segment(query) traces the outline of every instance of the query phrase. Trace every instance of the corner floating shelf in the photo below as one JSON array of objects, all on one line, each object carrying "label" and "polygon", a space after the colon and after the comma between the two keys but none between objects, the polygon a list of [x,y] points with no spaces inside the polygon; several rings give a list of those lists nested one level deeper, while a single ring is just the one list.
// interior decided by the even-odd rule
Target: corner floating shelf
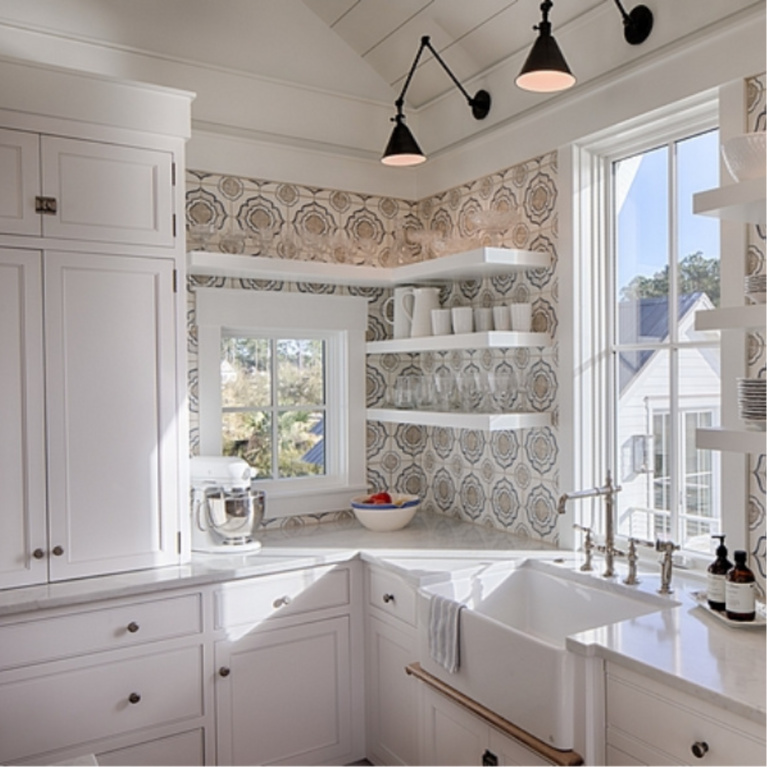
[{"label": "corner floating shelf", "polygon": [[751,454],[762,454],[767,453],[767,433],[759,431],[738,430],[715,428],[698,428],[696,432],[696,448],[701,449],[708,449]]},{"label": "corner floating shelf", "polygon": [[767,222],[767,213],[765,207],[765,178],[751,179],[705,191],[700,192],[693,195],[693,213],[700,214],[738,222],[763,224]]},{"label": "corner floating shelf", "polygon": [[549,253],[514,249],[485,247],[440,258],[392,268],[386,268],[272,258],[201,251],[192,251],[187,254],[188,273],[192,275],[223,276],[251,279],[317,283],[373,287],[392,287],[397,285],[417,283],[435,283],[491,277],[515,271],[545,268],[552,264]]},{"label": "corner floating shelf", "polygon": [[472,349],[527,347],[544,347],[552,344],[549,334],[541,332],[491,331],[462,334],[395,339],[371,342],[367,344],[367,354],[410,353]]},{"label": "corner floating shelf", "polygon": [[367,408],[367,419],[390,423],[409,424],[437,427],[468,429],[487,431],[515,430],[547,426],[551,424],[551,414],[534,412],[490,413],[443,412],[416,410],[403,410],[391,408]]}]

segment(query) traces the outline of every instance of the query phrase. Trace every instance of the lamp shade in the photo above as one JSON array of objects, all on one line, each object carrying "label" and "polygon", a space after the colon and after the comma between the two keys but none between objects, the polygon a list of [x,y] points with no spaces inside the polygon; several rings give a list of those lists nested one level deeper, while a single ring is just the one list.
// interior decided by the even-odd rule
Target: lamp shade
[{"label": "lamp shade", "polygon": [[405,166],[416,165],[424,162],[426,158],[408,127],[404,123],[404,115],[398,114],[394,119],[395,125],[381,160],[382,163],[391,166]]},{"label": "lamp shade", "polygon": [[541,30],[515,82],[522,89],[538,92],[553,92],[566,89],[574,85],[576,79],[572,74],[554,37],[545,30]]}]

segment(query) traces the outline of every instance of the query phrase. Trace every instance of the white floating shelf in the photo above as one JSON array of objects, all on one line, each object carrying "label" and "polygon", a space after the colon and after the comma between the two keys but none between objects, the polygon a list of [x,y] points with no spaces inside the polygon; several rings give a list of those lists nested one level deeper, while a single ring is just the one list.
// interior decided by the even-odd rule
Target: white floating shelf
[{"label": "white floating shelf", "polygon": [[747,223],[765,223],[767,219],[766,206],[767,199],[765,187],[765,178],[758,178],[744,181],[693,194],[693,213],[711,216],[722,219]]},{"label": "white floating shelf", "polygon": [[486,431],[515,430],[547,426],[551,424],[551,414],[534,412],[494,413],[477,413],[443,412],[416,410],[404,410],[384,408],[367,408],[367,419],[390,423],[413,424],[436,427],[470,429]]},{"label": "white floating shelf", "polygon": [[516,347],[542,347],[551,345],[551,337],[545,332],[491,331],[462,334],[395,339],[371,342],[367,344],[367,354],[402,353],[411,353],[468,349],[511,348]]},{"label": "white floating shelf", "polygon": [[516,271],[548,267],[551,263],[550,254],[543,252],[488,247],[451,255],[440,258],[393,268],[384,268],[250,256],[245,254],[235,255],[215,252],[193,251],[187,254],[188,273],[194,275],[225,276],[239,278],[376,287],[390,287],[401,284],[442,282],[457,280],[480,279]]},{"label": "white floating shelf", "polygon": [[716,309],[695,312],[695,329],[700,331],[711,330],[745,329],[751,328],[755,329],[764,328],[767,323],[767,306],[762,304]]},{"label": "white floating shelf", "polygon": [[696,432],[696,448],[701,449],[709,449],[740,453],[759,454],[767,453],[767,433],[758,431],[732,430],[717,428],[709,428],[703,429],[699,428]]}]

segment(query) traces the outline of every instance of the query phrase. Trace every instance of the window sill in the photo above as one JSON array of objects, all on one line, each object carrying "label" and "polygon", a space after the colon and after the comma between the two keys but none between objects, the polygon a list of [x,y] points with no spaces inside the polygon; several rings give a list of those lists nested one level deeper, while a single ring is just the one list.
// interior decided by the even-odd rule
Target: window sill
[{"label": "window sill", "polygon": [[311,492],[307,489],[299,491],[266,491],[265,519],[279,519],[294,516],[315,514],[346,510],[350,508],[351,497],[366,493],[368,489],[366,484],[355,485],[335,486],[325,489],[312,488]]}]

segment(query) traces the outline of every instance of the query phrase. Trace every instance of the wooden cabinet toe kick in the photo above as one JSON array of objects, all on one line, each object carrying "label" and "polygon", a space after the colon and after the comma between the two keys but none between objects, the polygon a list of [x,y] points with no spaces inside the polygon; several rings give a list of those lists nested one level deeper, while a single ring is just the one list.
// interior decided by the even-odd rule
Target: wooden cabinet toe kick
[{"label": "wooden cabinet toe kick", "polygon": [[413,676],[438,692],[444,695],[473,714],[511,738],[515,739],[554,765],[562,765],[567,767],[584,764],[583,759],[578,753],[572,750],[556,750],[544,742],[528,733],[471,698],[461,693],[431,674],[424,670],[419,662],[414,662],[405,667],[406,674]]}]

